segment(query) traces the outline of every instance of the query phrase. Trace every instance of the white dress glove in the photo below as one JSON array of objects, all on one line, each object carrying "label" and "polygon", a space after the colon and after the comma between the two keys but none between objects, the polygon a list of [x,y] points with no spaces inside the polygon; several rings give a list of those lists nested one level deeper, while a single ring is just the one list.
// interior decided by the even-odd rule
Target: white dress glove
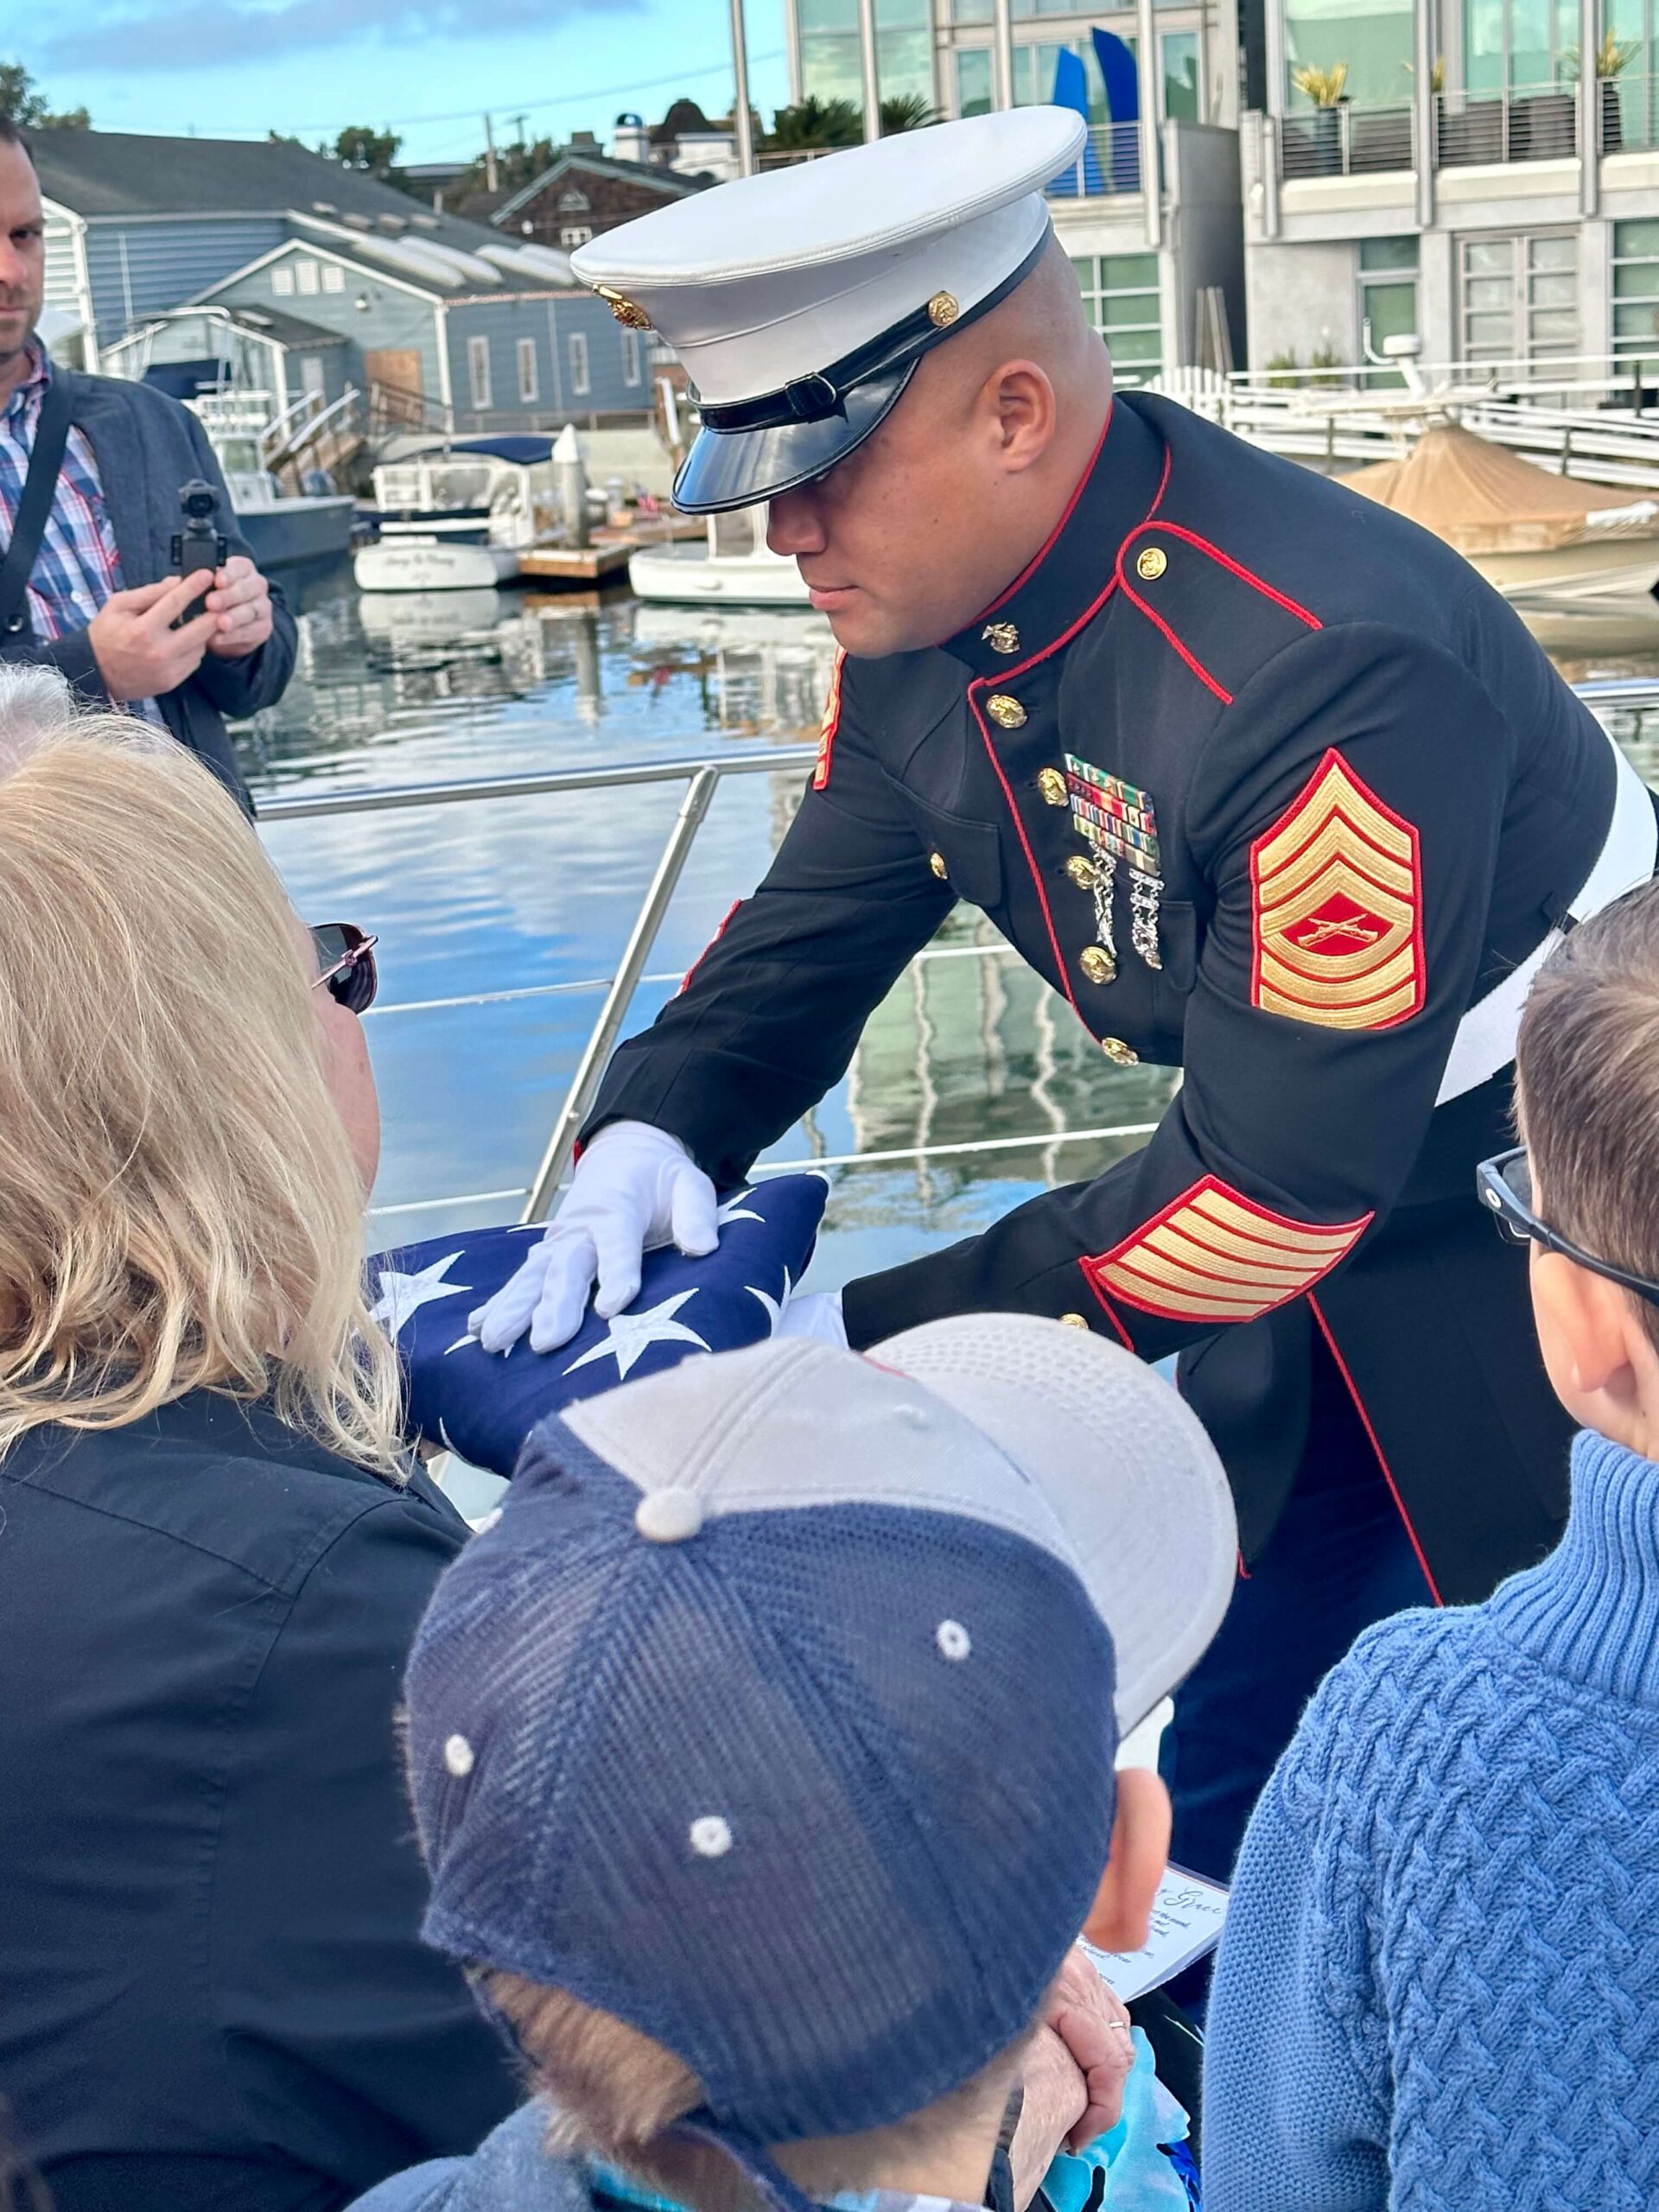
[{"label": "white dress glove", "polygon": [[843,1316],[841,1292],[812,1294],[790,1299],[774,1332],[776,1337],[809,1338],[847,1349],[848,1338]]},{"label": "white dress glove", "polygon": [[564,1199],[542,1241],[531,1249],[514,1276],[468,1319],[486,1351],[505,1352],[528,1330],[532,1351],[547,1352],[569,1341],[581,1327],[596,1279],[595,1311],[607,1320],[629,1307],[639,1291],[643,1251],[671,1240],[686,1256],[706,1256],[718,1245],[717,1198],[714,1186],[676,1137],[644,1122],[624,1121],[607,1125],[583,1152]]}]

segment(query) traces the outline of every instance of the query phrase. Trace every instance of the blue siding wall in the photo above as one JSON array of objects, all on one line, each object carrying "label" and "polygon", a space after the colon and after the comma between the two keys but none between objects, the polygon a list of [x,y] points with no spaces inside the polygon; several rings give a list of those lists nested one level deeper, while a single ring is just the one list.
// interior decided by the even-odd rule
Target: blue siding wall
[{"label": "blue siding wall", "polygon": [[[635,333],[633,348],[602,301],[588,290],[574,289],[514,299],[470,298],[450,306],[446,317],[457,427],[467,430],[555,429],[568,421],[585,422],[590,416],[645,415],[652,403],[646,337]],[[489,407],[475,407],[472,372],[474,340],[487,348]],[[519,365],[520,343],[534,348],[535,398],[522,396]],[[585,346],[588,391],[577,391],[579,355]],[[631,350],[639,381],[626,378]]]},{"label": "blue siding wall", "polygon": [[276,260],[214,286],[209,296],[217,300],[284,312],[345,336],[351,356],[341,372],[362,389],[365,380],[362,355],[376,350],[414,350],[420,355],[422,391],[435,404],[442,399],[437,315],[433,302],[387,283],[384,271],[365,264],[348,263],[341,290],[300,291],[280,295],[273,288],[272,270],[309,261],[321,273],[322,257],[296,241]]},{"label": "blue siding wall", "polygon": [[107,344],[124,334],[130,321],[141,321],[154,311],[177,307],[283,240],[287,224],[276,217],[202,217],[199,218],[93,219],[88,223],[86,239],[88,269],[99,339]]}]

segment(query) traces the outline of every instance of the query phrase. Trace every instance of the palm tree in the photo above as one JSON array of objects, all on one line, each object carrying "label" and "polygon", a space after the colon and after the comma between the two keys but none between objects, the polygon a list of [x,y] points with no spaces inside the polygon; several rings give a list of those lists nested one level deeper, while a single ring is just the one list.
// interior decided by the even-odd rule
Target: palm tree
[{"label": "palm tree", "polygon": [[922,94],[911,93],[882,99],[879,105],[881,135],[894,135],[931,125],[941,120],[939,113]]},{"label": "palm tree", "polygon": [[861,112],[854,102],[845,99],[823,100],[810,94],[796,105],[777,109],[772,130],[762,138],[759,150],[767,153],[793,153],[850,147],[863,142]]}]

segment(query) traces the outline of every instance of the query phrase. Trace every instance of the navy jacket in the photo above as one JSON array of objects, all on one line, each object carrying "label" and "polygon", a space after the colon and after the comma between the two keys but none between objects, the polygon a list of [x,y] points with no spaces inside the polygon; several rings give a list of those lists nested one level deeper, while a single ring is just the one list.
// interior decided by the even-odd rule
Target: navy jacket
[{"label": "navy jacket", "polygon": [[[70,393],[72,421],[84,431],[92,447],[121,560],[124,587],[134,589],[171,574],[170,540],[182,524],[178,490],[190,478],[205,478],[220,491],[219,524],[231,554],[248,556],[219,466],[200,421],[176,400],[140,384],[54,367]],[[278,588],[272,586],[273,632],[264,645],[238,660],[206,656],[194,677],[157,702],[171,734],[205,759],[245,803],[249,801],[225,723],[279,701],[292,673],[296,645],[296,622]],[[43,641],[26,629],[0,640],[0,659],[45,663],[60,669],[86,703],[110,705],[85,628]]]},{"label": "navy jacket", "polygon": [[618,1052],[588,1128],[634,1116],[677,1134],[718,1183],[730,1183],[843,1071],[867,1016],[959,897],[982,907],[1118,1065],[1138,1058],[1184,1068],[1185,1079],[1147,1146],[1093,1181],[1038,1196],[976,1238],[848,1286],[844,1310],[855,1344],[950,1313],[1008,1307],[1071,1319],[1155,1357],[1171,1351],[1233,1475],[1247,1554],[1271,1529],[1307,1440],[1311,1332],[1332,1340],[1441,1595],[1476,1596],[1550,1543],[1565,1513],[1567,1429],[1534,1354],[1519,1255],[1504,1252],[1472,1198],[1474,1162],[1507,1142],[1508,1072],[1436,1111],[1436,1094],[1460,1016],[1548,932],[1598,858],[1612,811],[1616,763],[1607,738],[1506,606],[1454,552],[1408,522],[1154,397],[1119,394],[1100,453],[1052,542],[993,608],[938,649],[842,664],[811,786],[771,870],[652,1028]]},{"label": "navy jacket", "polygon": [[416,1940],[426,1887],[404,1789],[393,1723],[406,1653],[435,1579],[467,1539],[465,1523],[422,1474],[403,1493],[285,1427],[269,1412],[202,1391],[118,1432],[35,1431],[0,1461],[0,2075],[22,2150],[43,2169],[57,2212],[324,2212],[413,2159],[470,2149],[517,2101],[511,2069],[454,1968]]}]

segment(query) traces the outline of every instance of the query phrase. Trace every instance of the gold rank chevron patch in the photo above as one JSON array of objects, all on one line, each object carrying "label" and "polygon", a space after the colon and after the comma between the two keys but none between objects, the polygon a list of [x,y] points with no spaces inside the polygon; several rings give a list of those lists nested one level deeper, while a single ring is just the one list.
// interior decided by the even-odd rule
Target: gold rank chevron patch
[{"label": "gold rank chevron patch", "polygon": [[1262,1009],[1316,1025],[1355,1030],[1389,1028],[1421,1011],[1426,990],[1419,842],[1416,830],[1380,801],[1333,747],[1291,807],[1250,849],[1253,957],[1250,1003]]},{"label": "gold rank chevron patch", "polygon": [[842,671],[846,656],[844,651],[836,651],[830,682],[821,721],[817,759],[811,781],[813,790],[821,791],[827,786],[830,774],[834,744],[840,720]]},{"label": "gold rank chevron patch", "polygon": [[1178,1320],[1224,1323],[1250,1321],[1309,1290],[1350,1252],[1374,1217],[1369,1212],[1355,1222],[1313,1225],[1285,1217],[1250,1200],[1213,1175],[1207,1175],[1112,1250],[1082,1261],[1084,1270],[1100,1293],[1154,1314]]}]

